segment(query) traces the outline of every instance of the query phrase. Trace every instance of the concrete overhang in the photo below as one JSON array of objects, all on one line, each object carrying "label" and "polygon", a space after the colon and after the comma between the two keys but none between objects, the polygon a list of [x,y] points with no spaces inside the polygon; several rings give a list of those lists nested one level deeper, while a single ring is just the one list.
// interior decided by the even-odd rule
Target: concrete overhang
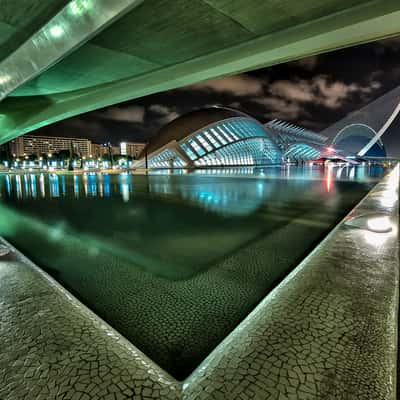
[{"label": "concrete overhang", "polygon": [[[236,0],[227,2],[223,0],[199,0],[188,2],[184,0],[171,1],[161,0],[138,2],[126,0],[124,8],[93,29],[95,20],[88,18],[88,14],[102,15],[101,4],[108,1],[76,0],[70,2],[60,1],[52,3],[53,14],[47,12],[46,17],[30,16],[30,37],[22,36],[24,24],[13,26],[0,18],[0,30],[7,25],[8,35],[4,35],[5,43],[0,40],[0,91],[9,95],[0,104],[0,143],[54,122],[116,103],[214,78],[246,71],[353,45],[397,35],[400,31],[400,3],[396,0],[331,0],[327,1],[307,0],[300,3],[293,0],[284,1]],[[81,5],[81,15],[69,15],[83,26],[87,22],[87,31],[65,52],[26,76],[18,69],[21,50],[33,40],[45,40],[50,47],[58,41],[72,38],[52,35],[36,36],[40,31],[48,32],[60,14],[73,8],[73,3]],[[33,7],[36,0],[27,0],[19,16],[22,21],[27,14],[27,2]],[[31,59],[40,59],[40,46],[32,46]],[[21,78],[21,85],[12,85],[10,94],[7,85],[17,76]],[[64,14],[65,24],[72,23]]]}]

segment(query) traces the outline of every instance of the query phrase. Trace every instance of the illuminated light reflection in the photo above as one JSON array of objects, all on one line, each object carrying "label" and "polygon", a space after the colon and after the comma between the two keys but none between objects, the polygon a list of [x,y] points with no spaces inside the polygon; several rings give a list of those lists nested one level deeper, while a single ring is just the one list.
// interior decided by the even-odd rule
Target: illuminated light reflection
[{"label": "illuminated light reflection", "polygon": [[75,198],[79,199],[79,177],[78,175],[74,175],[73,179],[74,183],[74,194]]},{"label": "illuminated light reflection", "polygon": [[45,175],[41,174],[39,179],[40,185],[40,190],[42,199],[43,197],[44,199],[46,195],[45,188],[44,176]]},{"label": "illuminated light reflection", "polygon": [[104,190],[104,196],[106,197],[110,197],[111,195],[110,181],[110,177],[109,174],[103,174]]},{"label": "illuminated light reflection", "polygon": [[87,179],[87,191],[89,195],[94,197],[97,196],[97,177],[95,173],[90,173]]},{"label": "illuminated light reflection", "polygon": [[121,186],[121,190],[122,198],[124,202],[128,202],[130,197],[129,191],[129,187],[128,183],[122,183]]},{"label": "illuminated light reflection", "polygon": [[327,192],[330,192],[332,187],[332,168],[328,165],[325,182],[326,182],[326,188]]},{"label": "illuminated light reflection", "polygon": [[49,176],[49,183],[50,191],[50,195],[52,198],[56,198],[60,196],[59,189],[59,180],[58,175],[54,174],[53,174]]},{"label": "illuminated light reflection", "polygon": [[85,197],[87,197],[88,193],[88,184],[87,175],[85,172],[83,175],[83,182]]},{"label": "illuminated light reflection", "polygon": [[389,192],[384,194],[379,200],[380,204],[384,207],[388,207],[389,208],[393,207],[396,203],[398,199],[398,194],[395,192],[389,191]]},{"label": "illuminated light reflection", "polygon": [[36,180],[36,176],[32,174],[30,175],[30,179],[31,193],[33,198],[35,198],[37,197]]},{"label": "illuminated light reflection", "polygon": [[377,248],[381,246],[387,241],[390,236],[391,235],[387,235],[380,233],[366,230],[362,232],[362,236],[366,243],[369,245]]},{"label": "illuminated light reflection", "polygon": [[390,232],[392,229],[392,225],[389,217],[387,216],[381,216],[379,217],[373,217],[368,219],[367,222],[367,228],[371,231],[378,233],[383,233]]},{"label": "illuminated light reflection", "polygon": [[11,196],[12,188],[11,182],[11,178],[10,175],[7,175],[6,178],[6,188],[8,196]]},{"label": "illuminated light reflection", "polygon": [[20,199],[22,198],[22,192],[21,181],[21,177],[18,175],[15,176],[16,184],[16,188],[17,198]]},{"label": "illuminated light reflection", "polygon": [[25,194],[29,197],[30,192],[29,191],[29,180],[28,175],[24,175],[23,178],[24,176],[24,188]]}]

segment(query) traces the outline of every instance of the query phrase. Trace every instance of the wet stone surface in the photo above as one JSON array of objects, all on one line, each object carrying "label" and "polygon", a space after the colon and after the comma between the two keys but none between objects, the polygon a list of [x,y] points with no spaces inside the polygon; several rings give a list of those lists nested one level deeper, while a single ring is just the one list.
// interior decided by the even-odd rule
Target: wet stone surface
[{"label": "wet stone surface", "polygon": [[150,362],[120,336],[56,285],[48,281],[14,252],[0,259],[0,303],[1,313],[0,336],[1,340],[0,363],[0,399],[35,399],[39,400],[58,399],[88,400],[95,399],[135,399],[155,398],[176,399],[180,385]]}]

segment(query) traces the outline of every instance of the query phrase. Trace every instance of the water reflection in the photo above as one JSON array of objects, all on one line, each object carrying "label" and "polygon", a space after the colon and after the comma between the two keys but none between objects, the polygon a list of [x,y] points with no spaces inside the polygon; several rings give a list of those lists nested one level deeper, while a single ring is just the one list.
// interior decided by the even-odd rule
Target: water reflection
[{"label": "water reflection", "polygon": [[85,176],[88,178],[84,181],[86,186],[85,190],[85,194],[86,192],[88,196],[93,196],[93,197],[97,196],[97,177],[96,173],[91,173]]},{"label": "water reflection", "polygon": [[[166,354],[171,363],[179,364],[184,357],[176,361],[181,345],[165,347],[165,340],[160,340],[159,329],[150,335],[147,328],[160,317],[159,310],[168,317],[162,327],[165,337],[173,337],[181,326],[190,326],[190,336],[208,339],[213,336],[217,342],[207,343],[198,363],[240,322],[269,291],[291,271],[372,186],[371,171],[367,171],[362,179],[360,169],[343,168],[339,175],[337,168],[328,169],[289,166],[284,168],[236,169],[200,171],[182,176],[138,175],[27,175],[28,187],[20,182],[22,175],[0,175],[1,212],[0,233],[36,263],[76,294],[78,298],[158,363],[157,355]],[[228,315],[233,324],[219,327],[210,336],[210,316]],[[347,181],[371,181],[366,184],[340,182]],[[389,193],[387,201],[391,200],[396,193]],[[244,176],[240,180],[230,175]],[[199,302],[202,307],[192,307]]]},{"label": "water reflection", "polygon": [[73,178],[74,184],[74,197],[77,199],[79,199],[79,176],[75,175]]},{"label": "water reflection", "polygon": [[133,190],[132,184],[130,182],[131,175],[124,173],[119,175],[120,187],[120,192],[122,196],[122,198],[124,202],[128,202],[130,198],[130,194]]},{"label": "water reflection", "polygon": [[59,186],[59,176],[56,174],[52,174],[48,176],[49,178],[50,196],[52,198],[56,198],[60,197]]},{"label": "water reflection", "polygon": [[46,198],[45,182],[44,178],[44,174],[40,174],[40,188],[41,196],[43,199]]},{"label": "water reflection", "polygon": [[11,189],[12,191],[11,186],[11,178],[8,174],[6,177],[6,184],[7,194],[10,198],[11,196],[11,192],[12,194]]},{"label": "water reflection", "polygon": [[105,197],[109,197],[111,196],[110,179],[110,175],[108,174],[101,174],[103,178],[103,183],[101,186],[103,192]]},{"label": "water reflection", "polygon": [[36,199],[37,197],[36,177],[36,176],[32,174],[30,176],[30,185],[32,198]]},{"label": "water reflection", "polygon": [[326,190],[328,193],[331,192],[332,187],[333,173],[332,168],[328,165],[326,169],[325,174]]},{"label": "water reflection", "polygon": [[21,177],[20,175],[16,175],[15,178],[15,183],[17,198],[20,199],[22,198],[22,192],[21,181]]},{"label": "water reflection", "polygon": [[[132,175],[125,172],[114,176],[100,173],[85,173],[81,175],[33,174],[17,175],[3,175],[0,179],[0,188],[2,197],[19,200],[26,199],[38,199],[38,185],[41,198],[65,198],[78,199],[82,196],[87,197],[118,197],[127,203],[134,199],[135,194],[142,192],[147,192],[156,196],[172,195],[177,196],[186,201],[200,206],[205,209],[227,215],[243,215],[253,212],[263,203],[273,189],[276,182],[282,179],[288,179],[293,180],[293,185],[301,186],[305,181],[320,180],[322,184],[320,189],[332,195],[335,191],[336,181],[347,181],[368,182],[382,175],[384,168],[377,166],[297,166],[286,165],[278,168],[254,168],[250,167],[203,170],[197,170],[189,174],[186,170],[180,170],[179,174],[185,173],[188,178],[188,184],[182,185],[175,173],[164,176],[166,171],[158,172],[148,175]],[[246,178],[254,178],[245,185],[235,181],[231,184],[220,184],[214,176],[240,176]]]}]

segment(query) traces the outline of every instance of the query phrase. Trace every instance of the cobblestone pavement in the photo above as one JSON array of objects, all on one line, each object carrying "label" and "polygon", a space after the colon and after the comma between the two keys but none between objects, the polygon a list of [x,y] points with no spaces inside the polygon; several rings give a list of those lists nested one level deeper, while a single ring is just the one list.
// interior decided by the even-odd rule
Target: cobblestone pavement
[{"label": "cobblestone pavement", "polygon": [[0,258],[0,400],[39,399],[87,400],[98,399],[329,399],[395,399],[397,335],[398,279],[398,188],[399,171],[397,166],[304,261],[275,289],[254,310],[209,356],[185,382],[177,382],[79,302],[60,286],[15,250]]}]

